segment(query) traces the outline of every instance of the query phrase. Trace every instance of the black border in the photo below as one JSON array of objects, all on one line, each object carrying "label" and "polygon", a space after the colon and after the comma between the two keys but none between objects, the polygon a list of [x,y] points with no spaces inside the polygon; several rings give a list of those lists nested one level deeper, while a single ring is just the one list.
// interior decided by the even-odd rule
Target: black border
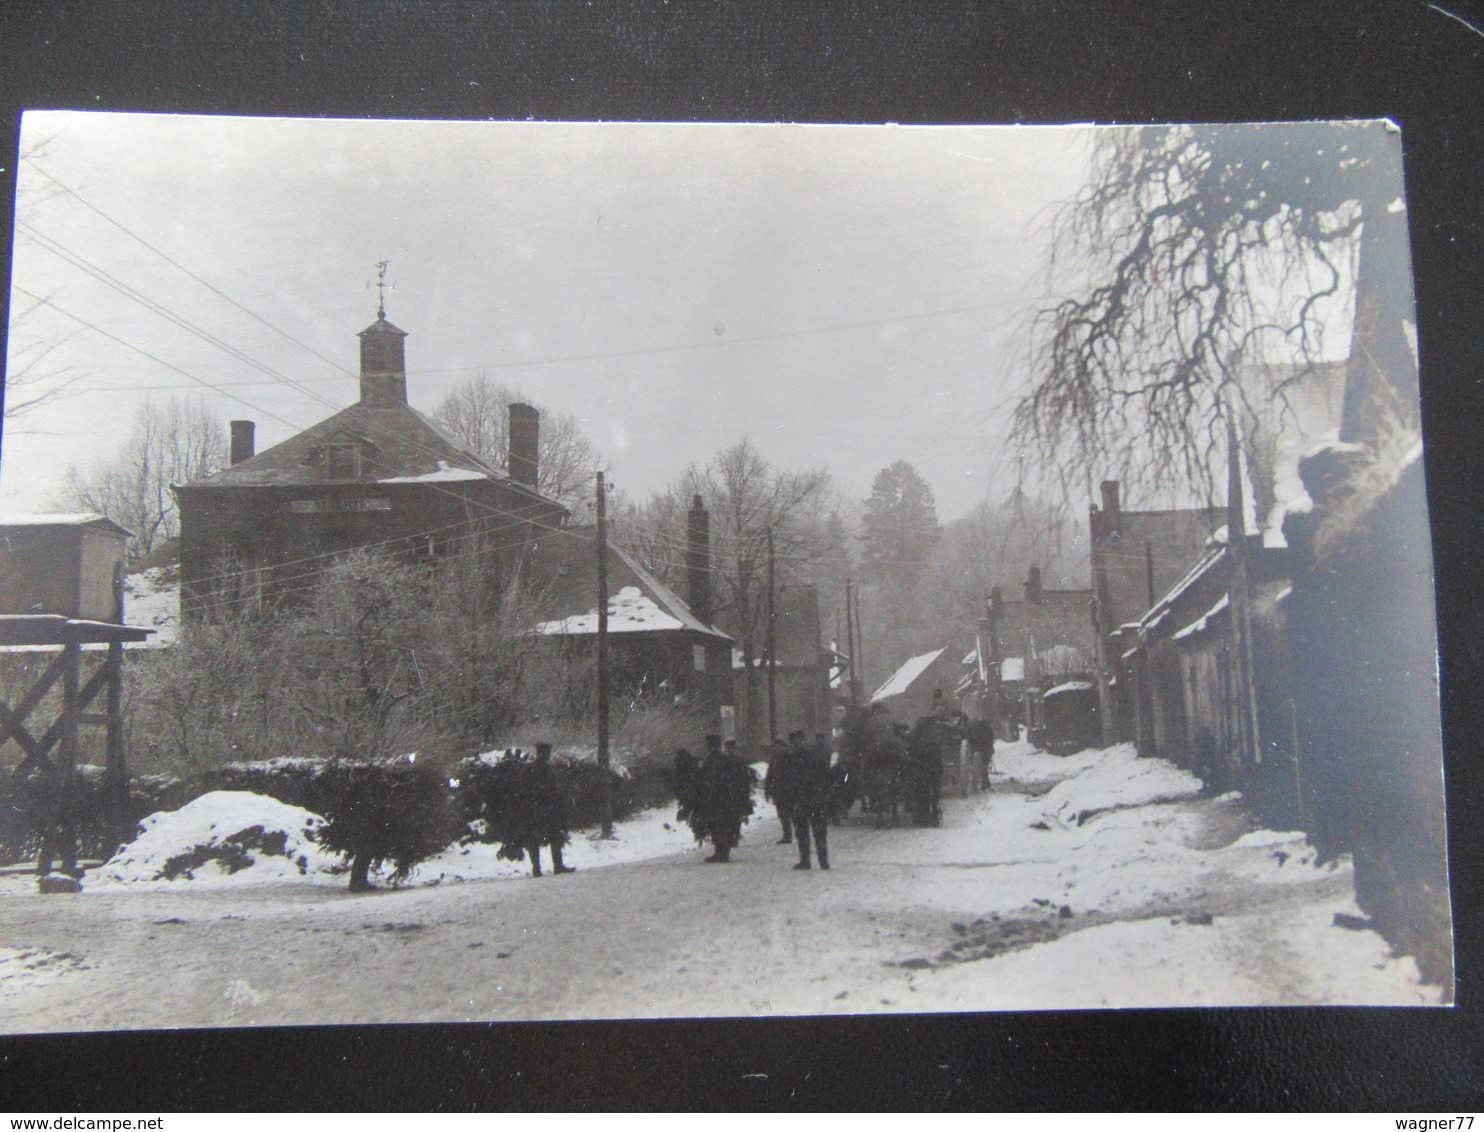
[{"label": "black border", "polygon": [[[930,5],[883,3],[456,3],[446,0],[180,3],[13,0],[0,7],[0,109],[10,159],[22,107],[307,116],[884,122],[1216,121],[1389,116],[1402,123],[1417,281],[1429,491],[1435,526],[1460,1004],[1456,1010],[1215,1010],[783,1020],[286,1029],[0,1038],[0,1108],[29,1110],[643,1108],[1364,1109],[1469,1111],[1484,1097],[1484,1022],[1480,1009],[1480,674],[1484,660],[1476,580],[1483,551],[1475,485],[1484,482],[1484,284],[1484,0],[1367,2],[1105,3],[1058,0]],[[8,207],[14,160],[4,160]]]}]

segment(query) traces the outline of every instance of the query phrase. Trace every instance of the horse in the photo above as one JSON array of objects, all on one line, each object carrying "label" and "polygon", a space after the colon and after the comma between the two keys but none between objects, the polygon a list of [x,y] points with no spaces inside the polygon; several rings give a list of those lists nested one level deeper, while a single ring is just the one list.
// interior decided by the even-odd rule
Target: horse
[{"label": "horse", "polygon": [[[849,706],[842,725],[841,756],[845,783],[854,777],[856,794],[861,800],[863,813],[875,815],[877,829],[884,827],[889,819],[895,825],[899,806],[907,794],[912,774],[912,769],[905,744],[899,734],[886,723],[883,713]],[[845,801],[846,813],[854,798]]]}]

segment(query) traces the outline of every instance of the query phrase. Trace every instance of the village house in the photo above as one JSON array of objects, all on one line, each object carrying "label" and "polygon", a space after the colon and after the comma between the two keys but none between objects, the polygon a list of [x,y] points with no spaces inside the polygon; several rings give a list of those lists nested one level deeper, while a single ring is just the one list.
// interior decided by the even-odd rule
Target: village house
[{"label": "village house", "polygon": [[1273,821],[1296,821],[1295,736],[1296,722],[1283,640],[1281,603],[1291,590],[1289,551],[1280,538],[1263,535],[1250,505],[1251,487],[1232,433],[1226,522],[1212,534],[1191,567],[1135,622],[1110,634],[1117,684],[1126,691],[1125,734],[1143,754],[1165,758],[1193,771],[1214,790],[1241,789],[1254,807]]},{"label": "village house", "polygon": [[956,707],[956,698],[962,678],[962,667],[959,651],[949,645],[907,659],[872,695],[869,701],[871,705],[882,705],[888,710],[894,723],[911,724],[934,708],[936,692]]},{"label": "village house", "polygon": [[[964,660],[972,669],[973,707],[969,714],[993,720],[997,736],[1012,737],[1022,725],[1027,726],[1033,741],[1055,745],[1083,743],[1085,727],[1048,729],[1042,709],[1045,694],[1052,692],[1061,697],[1095,687],[1096,652],[1091,615],[1092,591],[1084,589],[1050,589],[1043,586],[1040,566],[1029,567],[1021,599],[1006,599],[1000,586],[993,587],[986,603],[986,617],[979,622],[974,651]],[[1095,695],[1090,710],[1096,723],[1097,708]],[[1080,720],[1087,716],[1085,709],[1074,717]]]},{"label": "village house", "polygon": [[[698,496],[690,512],[688,554],[688,603],[644,568],[630,553],[610,542],[606,546],[607,617],[610,687],[627,708],[663,703],[692,708],[704,716],[707,728],[726,733],[735,720],[731,660],[733,639],[712,625],[709,568],[709,519]],[[545,534],[532,542],[526,562],[538,588],[542,618],[533,631],[553,643],[554,678],[564,683],[552,692],[569,706],[582,704],[592,694],[598,625],[596,528],[586,527]]]},{"label": "village house", "polygon": [[405,334],[379,312],[376,321],[360,333],[360,398],[356,403],[270,449],[254,451],[254,422],[232,421],[230,467],[175,489],[180,512],[182,609],[190,617],[226,608],[289,600],[305,592],[326,564],[343,551],[370,547],[423,559],[474,551],[490,554],[493,568],[510,568],[533,540],[564,525],[567,509],[537,489],[539,414],[527,405],[511,405],[509,467],[503,472],[463,448],[407,403]]},{"label": "village house", "polygon": [[1118,481],[1104,481],[1101,485],[1102,506],[1091,505],[1089,516],[1092,581],[1092,618],[1096,655],[1098,696],[1105,744],[1135,738],[1136,705],[1127,681],[1119,682],[1118,672],[1122,654],[1128,646],[1122,639],[1165,592],[1184,576],[1203,553],[1212,534],[1226,521],[1226,508],[1216,507],[1145,511],[1123,510]]},{"label": "village house", "polygon": [[[776,722],[777,738],[801,729],[810,736],[830,734],[833,724],[839,663],[843,658],[823,641],[817,589],[812,585],[780,585],[775,596],[771,682],[776,698],[776,709],[770,713],[768,701],[770,660],[765,646],[753,661],[760,690],[758,727],[750,730],[745,717],[745,703],[738,708],[744,714],[739,725],[743,733],[766,737],[770,715]],[[733,648],[731,659],[734,677],[739,684],[746,679],[746,663],[741,648]]]}]

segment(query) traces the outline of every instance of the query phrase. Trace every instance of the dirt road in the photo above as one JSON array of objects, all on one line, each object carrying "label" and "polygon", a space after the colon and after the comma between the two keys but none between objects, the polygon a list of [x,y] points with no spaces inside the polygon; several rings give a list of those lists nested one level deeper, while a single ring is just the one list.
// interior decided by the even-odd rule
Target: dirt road
[{"label": "dirt road", "polygon": [[[157,1027],[774,1014],[981,1009],[994,958],[1108,924],[1185,915],[1190,923],[1344,899],[1349,874],[1314,869],[1274,885],[1231,872],[1232,860],[1210,852],[1244,831],[1221,806],[1197,799],[1141,809],[1123,819],[1125,850],[1107,850],[1117,827],[1061,835],[1027,822],[1026,796],[1006,792],[947,803],[944,829],[846,827],[832,832],[833,871],[794,872],[791,847],[775,846],[777,822],[753,820],[731,865],[703,865],[700,851],[554,877],[392,889],[357,895],[319,885],[255,885],[142,892],[102,888],[79,895],[5,899],[0,966],[0,1027],[11,1032]],[[1303,979],[1284,968],[1272,976],[1288,1000],[1305,1001]],[[1301,973],[1305,955],[1284,961]]]}]

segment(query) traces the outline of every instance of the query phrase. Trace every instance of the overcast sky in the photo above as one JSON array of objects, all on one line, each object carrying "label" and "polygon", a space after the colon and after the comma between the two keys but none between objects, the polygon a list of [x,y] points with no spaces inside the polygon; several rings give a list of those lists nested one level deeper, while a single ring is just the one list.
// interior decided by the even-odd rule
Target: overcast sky
[{"label": "overcast sky", "polygon": [[[406,332],[410,402],[428,413],[454,385],[485,371],[548,408],[575,414],[607,459],[616,485],[640,500],[744,434],[780,466],[829,466],[845,496],[863,500],[877,470],[907,458],[930,481],[945,521],[1005,489],[1005,474],[991,478],[1002,448],[1005,398],[1024,375],[1015,330],[1044,296],[1044,210],[1080,187],[1089,132],[1078,128],[937,128],[316,121],[54,112],[25,115],[21,151],[42,147],[20,170],[11,317],[45,295],[54,308],[30,316],[12,333],[11,352],[67,336],[42,370],[86,374],[62,399],[9,423],[0,464],[0,502],[7,511],[47,508],[68,472],[118,448],[142,399],[201,392],[223,419],[256,419],[259,451],[356,400],[357,333],[376,317],[375,261],[390,260],[387,317]],[[319,395],[310,397],[171,322],[171,314]],[[136,235],[240,304],[250,315],[132,238]],[[100,270],[156,305],[152,310],[88,274]]]}]

